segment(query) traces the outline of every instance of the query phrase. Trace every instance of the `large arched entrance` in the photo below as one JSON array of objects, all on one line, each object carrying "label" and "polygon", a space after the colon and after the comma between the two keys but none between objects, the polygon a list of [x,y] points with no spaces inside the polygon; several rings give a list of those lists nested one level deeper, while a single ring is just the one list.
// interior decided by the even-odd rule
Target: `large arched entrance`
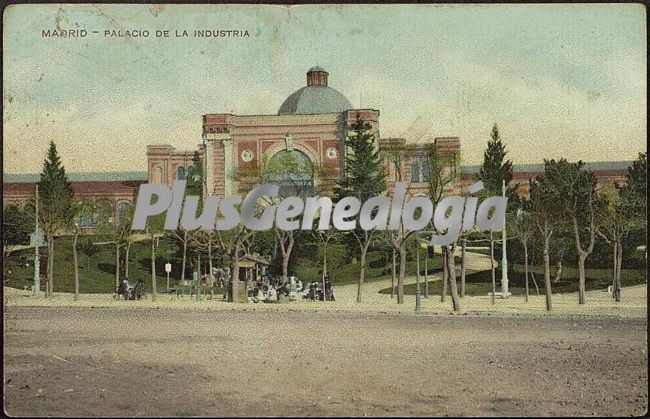
[{"label": "large arched entrance", "polygon": [[280,189],[279,194],[281,197],[294,196],[307,196],[312,195],[314,190],[315,166],[304,152],[296,149],[286,150],[277,151],[269,160],[267,169],[268,179],[271,183],[279,185]]}]

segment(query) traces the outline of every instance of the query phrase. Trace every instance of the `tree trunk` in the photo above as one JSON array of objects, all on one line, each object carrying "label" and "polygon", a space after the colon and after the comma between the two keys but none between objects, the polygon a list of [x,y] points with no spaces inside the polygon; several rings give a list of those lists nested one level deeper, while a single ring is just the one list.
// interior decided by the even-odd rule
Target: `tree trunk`
[{"label": "tree trunk", "polygon": [[495,304],[496,284],[494,256],[494,247],[493,232],[494,231],[490,230],[490,256],[491,268],[492,290],[492,296],[491,300],[492,304]]},{"label": "tree trunk", "polygon": [[467,240],[464,236],[462,239],[461,246],[461,287],[460,298],[464,298],[465,294],[466,287],[465,283],[466,269],[466,244]]},{"label": "tree trunk", "polygon": [[618,245],[617,241],[612,242],[613,254],[613,261],[612,282],[612,298],[615,298],[616,292],[616,277],[617,273],[618,251]]},{"label": "tree trunk", "polygon": [[396,251],[393,247],[392,254],[392,264],[391,285],[391,298],[394,298],[395,294],[395,289],[396,269]]},{"label": "tree trunk", "polygon": [[528,248],[527,241],[523,241],[524,252],[524,256],[525,284],[525,301],[528,302],[529,300],[529,275],[528,254]]},{"label": "tree trunk", "polygon": [[616,270],[616,276],[615,299],[616,303],[621,301],[622,288],[621,279],[621,272],[623,252],[622,243],[619,241],[617,244],[618,253],[617,257]]},{"label": "tree trunk", "polygon": [[549,235],[547,231],[548,227],[544,231],[543,257],[544,267],[545,290],[546,294],[546,305],[547,311],[552,311],[552,292],[551,288],[550,267],[549,242]]},{"label": "tree trunk", "polygon": [[212,280],[213,276],[213,269],[212,250],[212,241],[209,241],[208,244],[207,254],[208,258],[208,268],[209,270],[208,274],[210,279]]},{"label": "tree trunk", "polygon": [[54,259],[54,236],[49,234],[48,239],[48,251],[47,274],[47,285],[46,296],[50,298],[53,294],[53,281]]},{"label": "tree trunk", "polygon": [[293,231],[287,231],[286,233],[288,237],[288,244],[286,250],[283,245],[285,244],[281,243],[282,257],[283,258],[282,265],[282,283],[286,283],[288,279],[288,266],[294,242]]},{"label": "tree trunk", "polygon": [[187,251],[187,231],[184,231],[183,246],[182,262],[181,273],[181,284],[184,284],[186,271]]},{"label": "tree trunk", "polygon": [[424,263],[424,298],[428,298],[429,297],[428,276],[428,247],[425,252]]},{"label": "tree trunk", "polygon": [[129,257],[131,242],[127,242],[125,251],[124,272],[125,277],[129,278]]},{"label": "tree trunk", "polygon": [[448,277],[449,287],[451,292],[453,311],[458,312],[460,309],[460,300],[457,287],[454,254],[454,246],[448,247],[447,254]]},{"label": "tree trunk", "polygon": [[75,228],[75,232],[73,244],[73,253],[74,275],[75,282],[74,297],[74,301],[77,301],[79,297],[79,276],[78,255],[77,251],[78,239],[78,233]]},{"label": "tree trunk", "polygon": [[441,247],[441,255],[443,263],[443,276],[442,283],[441,298],[441,302],[445,302],[446,298],[447,290],[449,279],[449,269],[448,262],[446,254],[446,246]]},{"label": "tree trunk", "polygon": [[579,250],[578,264],[579,276],[579,290],[578,294],[579,300],[579,304],[585,304],[585,266],[586,254]]},{"label": "tree trunk", "polygon": [[359,276],[357,294],[357,298],[356,302],[361,304],[363,293],[363,284],[365,280],[366,258],[368,249],[369,241],[363,244],[365,245],[360,246],[361,251],[360,262],[360,272]]},{"label": "tree trunk", "polygon": [[155,238],[153,233],[151,233],[151,263],[152,285],[152,301],[156,302],[157,292],[156,270],[155,261],[155,242],[154,240]]},{"label": "tree trunk", "polygon": [[117,294],[120,282],[120,278],[119,274],[120,270],[120,247],[119,243],[116,243],[115,254],[116,260],[115,258],[116,263],[115,272],[115,291],[117,297]]},{"label": "tree trunk", "polygon": [[323,256],[322,275],[321,282],[322,280],[323,294],[323,301],[327,300],[326,286],[327,266],[327,242],[324,241],[323,246]]},{"label": "tree trunk", "polygon": [[401,243],[399,248],[400,264],[397,289],[397,303],[400,304],[404,303],[404,284],[406,272],[406,242]]},{"label": "tree trunk", "polygon": [[232,265],[231,282],[229,300],[231,302],[235,302],[237,298],[238,294],[239,278],[239,258],[237,254],[234,254],[232,261]]}]

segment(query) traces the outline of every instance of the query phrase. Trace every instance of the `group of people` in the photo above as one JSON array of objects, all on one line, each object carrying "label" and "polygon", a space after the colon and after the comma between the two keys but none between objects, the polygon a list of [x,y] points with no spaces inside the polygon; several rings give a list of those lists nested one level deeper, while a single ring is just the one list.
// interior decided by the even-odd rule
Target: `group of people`
[{"label": "group of people", "polygon": [[140,278],[133,286],[129,282],[128,277],[123,277],[121,280],[117,290],[116,291],[116,296],[118,297],[122,296],[124,300],[138,300],[144,297],[146,294],[142,280]]},{"label": "group of people", "polygon": [[292,301],[305,299],[311,301],[333,301],[335,300],[332,288],[332,284],[330,279],[327,275],[324,282],[315,281],[310,283],[303,284],[301,280],[294,276],[291,276],[288,281],[283,283],[280,278],[276,278],[266,277],[263,281],[252,288],[249,292],[249,300],[253,302],[265,302],[272,303],[284,300]]}]

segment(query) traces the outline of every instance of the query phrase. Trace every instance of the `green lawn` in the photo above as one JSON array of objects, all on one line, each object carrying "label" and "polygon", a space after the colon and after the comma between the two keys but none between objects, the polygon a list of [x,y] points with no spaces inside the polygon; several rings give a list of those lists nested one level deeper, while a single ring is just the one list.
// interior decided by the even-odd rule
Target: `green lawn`
[{"label": "green lawn", "polygon": [[[89,240],[94,243],[108,240],[100,237],[87,236],[79,238],[80,293],[110,293],[114,292],[115,274],[115,249],[113,245],[97,245],[94,254],[85,254],[83,244]],[[58,237],[55,242],[55,269],[54,290],[60,292],[74,292],[74,281],[72,247],[73,237]],[[5,285],[21,289],[25,286],[31,287],[33,283],[33,248],[11,254],[5,262],[3,280]],[[131,244],[129,281],[133,283],[139,279],[144,281],[149,291],[151,290],[150,257],[150,246],[147,241]],[[354,284],[358,281],[359,265],[351,263],[344,264],[331,261],[329,271],[332,282],[336,285]],[[366,277],[367,282],[390,280],[391,267],[384,265],[385,256],[379,251],[371,251],[368,255],[368,267]],[[176,244],[170,239],[160,240],[157,250],[157,283],[159,292],[165,291],[166,279],[164,265],[169,257],[176,249]],[[299,259],[290,274],[295,274],[304,282],[319,280],[320,261],[309,259]],[[441,256],[437,254],[429,260],[428,269],[430,274],[440,272],[442,268]],[[41,289],[45,287],[46,256],[44,247],[41,253]],[[416,269],[416,260],[408,260],[407,265],[407,275],[413,274]],[[424,272],[424,256],[421,252],[420,268]],[[180,276],[172,274],[171,284],[175,284],[173,278]],[[175,262],[174,268],[178,268],[179,263]]]},{"label": "green lawn", "polygon": [[[85,254],[80,248],[79,257],[80,293],[113,293],[115,284],[115,249],[113,245],[97,245],[95,254]],[[5,262],[3,269],[3,281],[5,285],[21,289],[25,286],[29,287],[33,286],[34,258],[33,248],[13,253]],[[55,240],[54,283],[54,290],[58,292],[74,292],[74,279],[72,247],[73,237],[60,237]],[[150,292],[151,286],[150,244],[146,242],[133,243],[130,250],[129,281],[133,283],[139,279],[143,280]],[[164,269],[165,255],[169,255],[173,245],[169,241],[161,240],[157,252],[157,287],[159,292],[164,291],[166,286],[166,275]],[[47,259],[44,247],[41,253],[41,290],[45,289],[45,277]],[[86,241],[89,237],[81,237],[80,243]],[[92,241],[100,241],[104,239],[92,237]]]},{"label": "green lawn", "polygon": [[[357,284],[359,276],[359,264],[348,264],[329,265],[328,273],[334,285],[342,285]],[[365,282],[385,281],[390,280],[391,274],[391,267],[390,262],[387,266],[376,262],[381,262],[382,256],[379,251],[372,251],[368,253],[368,268],[366,271]],[[309,264],[305,263],[305,259],[300,259],[298,272],[295,274],[304,282],[320,280],[319,270],[321,266],[319,262],[314,263],[310,259]],[[436,253],[435,257],[429,259],[427,268],[430,275],[437,273],[442,271],[442,256]],[[407,260],[406,265],[407,276],[415,273],[417,269],[417,260]],[[421,273],[424,274],[424,255],[421,253],[420,265]],[[460,259],[458,256],[455,260],[460,264]]]},{"label": "green lawn", "polygon": [[[466,293],[470,295],[485,295],[492,290],[491,273],[489,270],[466,275]],[[578,272],[576,268],[564,267],[562,278],[557,282],[552,283],[552,293],[569,293],[578,291]],[[605,289],[612,283],[611,270],[607,269],[586,269],[586,290]],[[525,295],[525,290],[523,270],[522,265],[514,264],[508,272],[509,282],[509,290],[514,295]],[[623,286],[637,285],[646,283],[646,271],[639,269],[624,269],[621,273],[621,281]],[[544,293],[544,279],[542,267],[535,267],[531,269],[534,274],[540,293]],[[429,281],[429,294],[441,294],[442,281]],[[405,288],[406,295],[414,295],[416,291],[416,284],[407,284]],[[533,280],[529,279],[529,291],[532,295],[537,293]],[[500,278],[501,272],[497,268],[496,273],[497,292],[500,290]],[[390,287],[381,290],[379,293],[390,294]],[[424,284],[421,282],[421,293],[424,293]],[[457,280],[460,288],[460,280],[458,276]],[[552,280],[554,271],[552,270]]]}]

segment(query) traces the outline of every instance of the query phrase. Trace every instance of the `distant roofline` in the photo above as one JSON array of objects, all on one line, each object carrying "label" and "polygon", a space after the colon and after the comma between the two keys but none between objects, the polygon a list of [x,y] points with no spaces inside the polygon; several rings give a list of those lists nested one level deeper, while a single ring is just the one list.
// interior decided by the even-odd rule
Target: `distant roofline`
[{"label": "distant roofline", "polygon": [[[121,172],[115,171],[113,172],[75,172],[67,173],[68,180],[71,182],[113,182],[136,181],[144,181],[148,180],[148,173],[145,171],[127,171]],[[40,181],[40,173],[25,173],[19,174],[3,173],[3,183],[36,183]]]},{"label": "distant roofline", "polygon": [[[147,171],[131,171],[119,172],[116,171],[112,172],[72,172],[67,174],[69,182],[91,182],[148,181],[148,175]],[[585,162],[585,169],[589,171],[623,171],[628,169],[632,165],[633,161],[623,160],[617,161],[607,161]],[[3,173],[3,183],[37,183],[40,179],[40,173],[25,173],[21,174],[9,173]],[[544,163],[535,163],[533,164],[513,164],[513,173],[540,173],[544,171]],[[460,172],[463,174],[477,174],[482,165],[460,165]]]},{"label": "distant roofline", "polygon": [[[621,160],[615,161],[607,161],[585,162],[584,169],[588,171],[620,171],[627,170],[633,163],[633,161]],[[544,171],[544,163],[532,163],[530,164],[513,164],[512,169],[514,173],[540,173]],[[460,172],[463,174],[477,174],[479,171],[482,165],[460,165]]]}]

